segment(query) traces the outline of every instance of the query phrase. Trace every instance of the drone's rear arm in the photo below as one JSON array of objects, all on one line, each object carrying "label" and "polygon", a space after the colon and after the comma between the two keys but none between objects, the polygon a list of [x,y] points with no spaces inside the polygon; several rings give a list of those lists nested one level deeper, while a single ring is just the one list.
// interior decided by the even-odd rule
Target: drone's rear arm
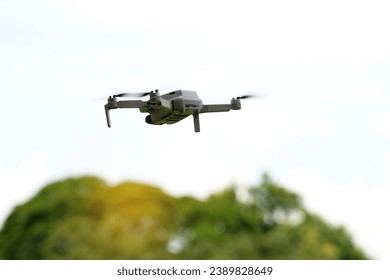
[{"label": "drone's rear arm", "polygon": [[117,108],[140,108],[147,104],[145,102],[141,100],[127,100],[125,101],[118,101],[117,104]]}]

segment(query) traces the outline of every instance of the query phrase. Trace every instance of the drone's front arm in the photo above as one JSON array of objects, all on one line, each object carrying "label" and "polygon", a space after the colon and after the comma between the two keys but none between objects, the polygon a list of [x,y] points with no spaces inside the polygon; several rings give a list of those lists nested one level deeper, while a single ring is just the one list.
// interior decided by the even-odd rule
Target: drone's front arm
[{"label": "drone's front arm", "polygon": [[239,99],[232,99],[230,104],[212,104],[208,105],[204,104],[201,110],[201,113],[218,112],[227,112],[231,110],[240,110],[241,108],[241,103]]},{"label": "drone's front arm", "polygon": [[141,100],[133,100],[121,101],[117,101],[116,98],[109,98],[107,104],[105,104],[105,111],[107,123],[108,127],[111,127],[111,123],[110,119],[109,110],[113,109],[122,108],[141,108],[147,105],[147,103]]},{"label": "drone's front arm", "polygon": [[239,99],[232,99],[230,104],[212,104],[206,105],[208,104],[203,104],[201,109],[200,112],[194,113],[193,116],[195,132],[199,132],[200,128],[199,113],[203,113],[222,112],[227,112],[231,110],[237,110],[241,109],[241,104]]},{"label": "drone's front arm", "polygon": [[232,108],[231,104],[211,104],[209,105],[203,105],[201,111],[201,113],[218,112],[227,112],[231,110]]}]

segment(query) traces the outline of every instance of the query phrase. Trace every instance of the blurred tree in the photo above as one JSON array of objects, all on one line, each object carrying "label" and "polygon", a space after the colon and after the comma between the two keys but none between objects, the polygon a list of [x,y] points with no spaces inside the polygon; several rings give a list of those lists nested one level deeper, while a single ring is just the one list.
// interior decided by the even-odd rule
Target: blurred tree
[{"label": "blurred tree", "polygon": [[204,201],[189,197],[174,198],[155,187],[135,183],[127,182],[111,187],[102,180],[95,177],[72,178],[53,183],[44,188],[28,202],[15,208],[0,231],[0,259],[362,259],[366,258],[363,252],[355,247],[344,228],[332,226],[303,208],[299,196],[272,182],[269,176],[265,174],[262,183],[250,189],[244,198],[239,197],[234,187],[227,188],[220,193],[214,194]]},{"label": "blurred tree", "polygon": [[48,257],[46,249],[47,241],[51,232],[61,226],[62,221],[76,215],[85,216],[92,216],[97,205],[95,205],[102,193],[108,186],[102,181],[96,178],[69,179],[54,183],[49,185],[40,191],[36,196],[26,203],[15,208],[6,221],[4,226],[0,234],[0,255],[6,259],[44,259]]},{"label": "blurred tree", "polygon": [[132,259],[169,258],[170,254],[165,247],[170,231],[174,199],[167,195],[157,188],[135,183],[124,183],[112,188],[100,179],[92,177],[83,177],[70,179],[54,183],[46,187],[27,203],[16,208],[8,218],[0,235],[0,257],[6,259]]},{"label": "blurred tree", "polygon": [[364,253],[353,244],[350,237],[342,227],[335,227],[325,222],[321,218],[310,213],[303,208],[300,197],[273,182],[268,175],[264,174],[262,184],[249,190],[249,196],[244,201],[239,199],[234,188],[230,188],[218,194],[211,195],[206,201],[195,201],[183,203],[183,221],[178,232],[182,237],[182,248],[178,254],[178,258],[191,259],[366,259]]}]

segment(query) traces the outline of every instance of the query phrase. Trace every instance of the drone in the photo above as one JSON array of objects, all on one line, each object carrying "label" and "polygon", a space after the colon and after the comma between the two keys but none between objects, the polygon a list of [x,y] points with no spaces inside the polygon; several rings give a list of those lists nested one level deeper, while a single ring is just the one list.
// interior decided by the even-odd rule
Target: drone
[{"label": "drone", "polygon": [[[230,103],[226,104],[203,104],[196,91],[188,90],[175,90],[162,95],[161,96],[158,89],[153,91],[140,93],[122,93],[114,95],[108,97],[107,102],[104,106],[108,128],[111,127],[111,123],[109,110],[120,108],[138,108],[143,113],[148,113],[145,119],[146,123],[154,125],[174,124],[192,115],[193,116],[194,128],[195,132],[200,132],[200,123],[199,116],[201,113],[222,112],[227,112],[231,110],[241,110],[241,99],[253,97],[253,95],[247,95],[236,97],[231,99]],[[118,100],[118,98],[127,97],[144,97],[149,95],[149,100],[145,101],[141,100]]]}]

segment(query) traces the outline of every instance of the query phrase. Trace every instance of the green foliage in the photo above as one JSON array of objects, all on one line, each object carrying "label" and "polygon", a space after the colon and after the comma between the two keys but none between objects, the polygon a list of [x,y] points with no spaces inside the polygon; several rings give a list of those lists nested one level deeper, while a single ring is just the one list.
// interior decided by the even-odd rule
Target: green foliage
[{"label": "green foliage", "polygon": [[262,183],[250,189],[245,199],[239,198],[234,187],[228,188],[220,193],[214,194],[204,201],[189,197],[172,197],[158,188],[136,183],[127,182],[111,187],[101,179],[94,177],[72,178],[56,182],[47,186],[28,202],[15,208],[0,232],[0,259],[365,259],[365,254],[353,244],[349,235],[344,228],[332,226],[303,208],[299,196],[272,182],[268,175],[264,175]]}]

